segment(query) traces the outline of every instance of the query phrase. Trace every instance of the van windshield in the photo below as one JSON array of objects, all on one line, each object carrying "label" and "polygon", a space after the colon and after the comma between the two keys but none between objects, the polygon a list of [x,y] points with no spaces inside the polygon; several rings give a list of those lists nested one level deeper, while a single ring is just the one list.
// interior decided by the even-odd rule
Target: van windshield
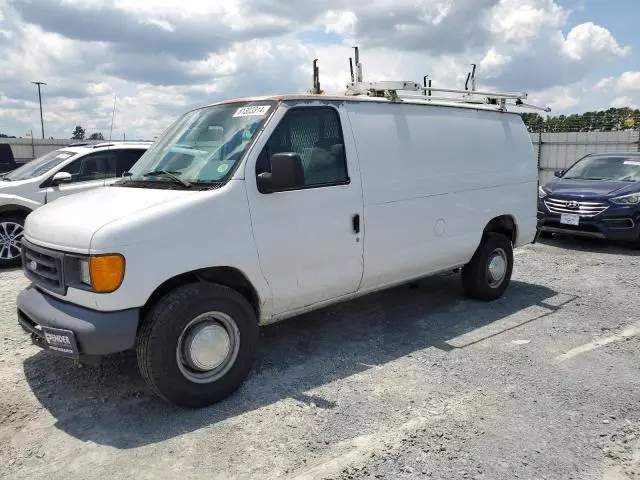
[{"label": "van windshield", "polygon": [[604,156],[588,157],[578,162],[563,175],[563,178],[568,179],[593,180],[626,181],[635,182],[640,180],[640,156],[630,156],[612,155],[610,156]]},{"label": "van windshield", "polygon": [[1,180],[14,181],[26,180],[37,177],[46,173],[68,159],[76,154],[75,152],[60,150],[55,150],[44,155],[25,164],[6,174]]},{"label": "van windshield", "polygon": [[211,106],[188,112],[173,123],[131,169],[127,182],[175,182],[177,176],[180,181],[191,183],[215,183],[225,181],[240,160],[258,130],[274,108],[275,101],[242,102]]}]

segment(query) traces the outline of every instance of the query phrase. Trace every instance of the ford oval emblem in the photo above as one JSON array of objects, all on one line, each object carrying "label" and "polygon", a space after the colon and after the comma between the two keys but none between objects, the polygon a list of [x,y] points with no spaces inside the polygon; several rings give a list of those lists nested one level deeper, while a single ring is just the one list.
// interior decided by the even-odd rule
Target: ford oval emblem
[{"label": "ford oval emblem", "polygon": [[36,261],[32,260],[31,260],[28,265],[30,270],[35,271],[37,271],[38,265]]}]

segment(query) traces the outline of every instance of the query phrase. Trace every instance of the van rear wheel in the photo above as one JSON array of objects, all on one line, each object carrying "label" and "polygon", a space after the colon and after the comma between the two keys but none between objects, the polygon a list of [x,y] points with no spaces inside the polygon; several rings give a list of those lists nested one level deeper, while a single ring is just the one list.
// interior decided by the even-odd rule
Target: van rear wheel
[{"label": "van rear wheel", "polygon": [[467,294],[473,298],[485,301],[492,301],[502,296],[509,284],[513,267],[513,253],[511,241],[504,235],[497,233],[486,233],[470,262],[462,268],[462,284]]},{"label": "van rear wheel", "polygon": [[146,382],[156,394],[167,401],[183,407],[198,408],[210,405],[230,395],[241,385],[248,374],[255,355],[258,339],[258,324],[254,310],[246,299],[233,289],[216,284],[198,283],[180,287],[164,296],[149,312],[139,332],[136,349],[139,368]]}]

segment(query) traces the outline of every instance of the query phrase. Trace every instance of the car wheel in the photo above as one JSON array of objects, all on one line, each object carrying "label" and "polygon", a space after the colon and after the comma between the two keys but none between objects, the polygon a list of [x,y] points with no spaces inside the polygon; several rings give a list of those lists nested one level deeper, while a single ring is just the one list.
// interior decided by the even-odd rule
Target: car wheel
[{"label": "car wheel", "polygon": [[476,299],[486,301],[492,301],[502,296],[510,282],[513,266],[513,253],[511,241],[506,236],[496,233],[488,233],[483,236],[481,243],[469,263],[463,267],[461,276],[464,289],[469,296]]},{"label": "car wheel", "polygon": [[12,215],[10,216],[0,217],[0,269],[9,268],[19,266],[21,262],[21,244],[24,232],[24,218],[19,216]]},{"label": "car wheel", "polygon": [[198,283],[180,287],[164,296],[148,313],[140,330],[136,346],[138,363],[143,378],[156,394],[167,401],[183,407],[198,408],[210,405],[230,395],[243,383],[251,367],[258,343],[258,324],[254,309],[244,297],[233,289],[216,284]]}]

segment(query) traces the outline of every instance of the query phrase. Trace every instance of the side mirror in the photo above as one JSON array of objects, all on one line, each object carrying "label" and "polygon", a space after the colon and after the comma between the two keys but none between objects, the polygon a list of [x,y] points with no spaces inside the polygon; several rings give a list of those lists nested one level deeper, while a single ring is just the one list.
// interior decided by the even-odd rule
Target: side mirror
[{"label": "side mirror", "polygon": [[260,173],[257,177],[258,188],[261,193],[271,193],[275,191],[287,190],[303,186],[305,183],[304,170],[300,156],[296,153],[290,152],[285,153],[278,153],[271,156],[270,160],[271,168],[271,172],[266,172]]},{"label": "side mirror", "polygon": [[57,172],[52,178],[51,183],[54,187],[61,184],[70,182],[72,180],[72,176],[70,173],[66,172]]},{"label": "side mirror", "polygon": [[563,169],[556,169],[554,173],[555,177],[557,177],[559,178],[563,176],[565,172],[565,170]]}]

